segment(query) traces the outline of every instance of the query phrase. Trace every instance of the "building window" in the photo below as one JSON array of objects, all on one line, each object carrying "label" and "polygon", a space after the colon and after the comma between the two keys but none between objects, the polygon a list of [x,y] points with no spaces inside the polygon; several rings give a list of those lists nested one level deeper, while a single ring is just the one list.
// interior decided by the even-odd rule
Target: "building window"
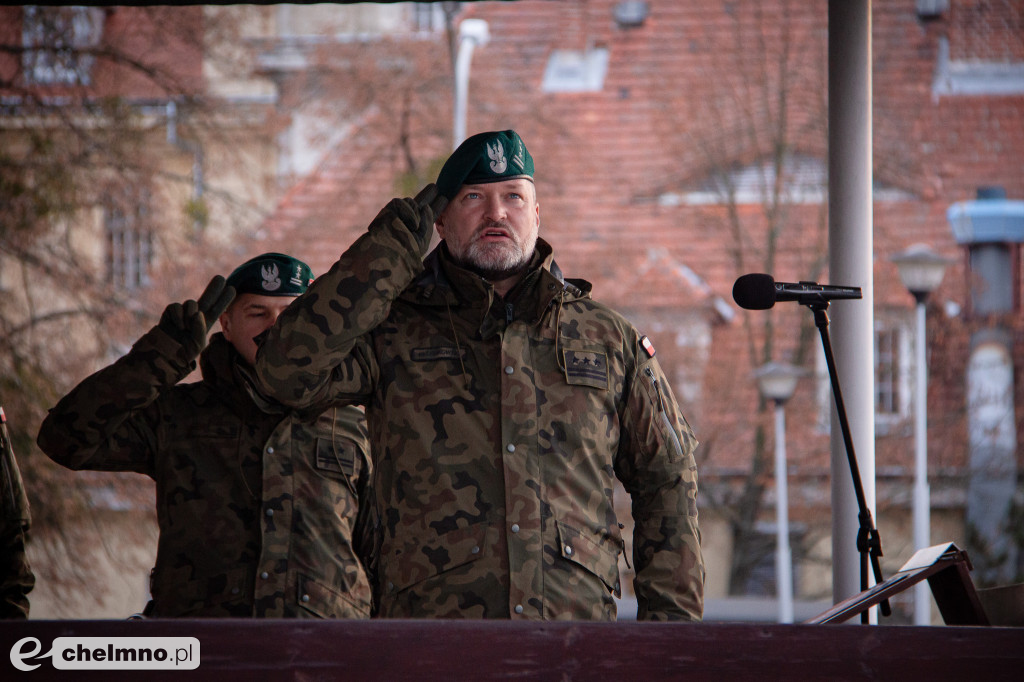
[{"label": "building window", "polygon": [[[877,312],[873,337],[874,397],[875,427],[877,435],[887,435],[898,427],[905,425],[910,414],[913,376],[913,329],[908,318],[897,313]],[[823,350],[819,347],[816,352],[816,374],[818,409],[817,427],[821,433],[830,431],[834,399],[826,361]]]},{"label": "building window", "polygon": [[93,52],[100,42],[105,14],[102,8],[73,6],[75,7],[26,6],[23,13],[22,42],[24,48],[22,65],[27,83],[43,85],[87,85],[91,83],[91,72],[95,59]]},{"label": "building window", "polygon": [[[748,557],[751,567],[742,593],[747,596],[758,597],[778,597],[778,578],[777,563],[778,525],[774,522],[758,521],[752,532],[748,547]],[[788,531],[791,549],[791,572],[794,594],[799,592],[801,570],[799,562],[792,557],[801,555],[800,548],[807,529],[803,524],[791,522]]]},{"label": "building window", "polygon": [[876,431],[883,435],[907,419],[910,412],[912,371],[912,330],[905,321],[879,314],[875,320],[874,343],[874,368],[875,372],[874,401]]},{"label": "building window", "polygon": [[941,36],[932,93],[939,95],[1017,95],[1024,93],[1024,33],[1020,28],[1024,20],[1024,7],[1016,0],[990,0],[986,2],[954,3],[949,6],[948,36]]},{"label": "building window", "polygon": [[146,203],[141,203],[133,210],[126,210],[122,207],[110,205],[105,210],[105,226],[107,241],[107,277],[110,284],[118,290],[130,291],[149,284],[153,252],[153,233],[146,224]]},{"label": "building window", "polygon": [[447,9],[453,14],[458,11],[460,3],[452,2],[418,2],[411,5],[411,26],[413,31],[417,33],[432,33],[444,30],[446,26],[445,14]]},{"label": "building window", "polygon": [[595,47],[584,51],[572,50],[556,50],[551,53],[542,81],[542,91],[554,93],[587,92],[600,92],[603,88],[604,82],[608,67],[609,53],[607,48]]},{"label": "building window", "polygon": [[900,339],[898,330],[882,328],[876,329],[874,338],[875,348],[875,410],[880,415],[898,415],[902,391],[902,387],[900,381],[901,363],[899,343]]}]

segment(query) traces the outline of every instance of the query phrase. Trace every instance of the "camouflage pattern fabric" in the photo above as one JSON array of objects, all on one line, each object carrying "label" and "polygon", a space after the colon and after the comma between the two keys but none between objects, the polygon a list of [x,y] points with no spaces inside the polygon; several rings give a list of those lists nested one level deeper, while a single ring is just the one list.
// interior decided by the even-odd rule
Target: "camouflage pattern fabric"
[{"label": "camouflage pattern fabric", "polygon": [[191,369],[188,354],[158,326],[141,338],[126,356],[83,381],[51,410],[40,430],[38,445],[54,460],[72,469],[139,472],[155,479],[160,533],[156,564],[151,582],[153,617],[369,617],[371,606],[369,580],[356,554],[361,538],[355,527],[359,495],[370,477],[363,412],[356,407],[301,413],[260,398],[245,382],[243,359],[218,332],[200,356],[203,381],[176,385]]},{"label": "camouflage pattern fabric", "polygon": [[642,336],[619,315],[589,298],[589,283],[562,281],[553,264],[550,247],[541,239],[531,273],[503,301],[486,281],[450,263],[443,244],[423,262],[413,226],[406,226],[393,201],[332,267],[286,310],[262,340],[255,369],[263,390],[296,407],[358,403],[366,406],[375,471],[373,486],[379,533],[379,595],[381,616],[549,619],[614,619],[620,586],[617,559],[623,544],[611,496],[616,475],[631,495],[636,524],[633,557],[640,619],[697,621],[702,618],[704,570],[697,523],[695,441],[657,361],[642,348]]},{"label": "camouflage pattern fabric", "polygon": [[23,619],[28,618],[30,607],[27,595],[34,588],[35,580],[25,550],[26,536],[30,528],[30,515],[29,504],[14,453],[2,407],[0,407],[0,618],[11,619]]}]

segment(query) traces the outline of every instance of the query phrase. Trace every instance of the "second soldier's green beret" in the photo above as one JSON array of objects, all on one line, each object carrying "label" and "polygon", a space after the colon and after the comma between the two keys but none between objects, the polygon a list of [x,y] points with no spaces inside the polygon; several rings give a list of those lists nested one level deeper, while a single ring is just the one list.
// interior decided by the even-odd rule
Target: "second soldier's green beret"
[{"label": "second soldier's green beret", "polygon": [[226,284],[235,288],[237,294],[249,293],[270,296],[297,296],[305,292],[314,277],[310,268],[306,263],[285,254],[271,252],[260,255],[238,266],[227,278]]},{"label": "second soldier's green beret", "polygon": [[523,178],[533,180],[534,162],[521,137],[513,130],[480,133],[469,137],[455,150],[442,167],[436,182],[438,193],[452,200],[463,184],[481,184]]}]

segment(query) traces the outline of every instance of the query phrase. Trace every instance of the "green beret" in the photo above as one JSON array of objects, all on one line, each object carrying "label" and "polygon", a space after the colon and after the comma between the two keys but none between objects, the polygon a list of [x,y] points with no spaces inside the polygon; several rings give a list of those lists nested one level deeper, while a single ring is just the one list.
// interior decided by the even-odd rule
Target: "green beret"
[{"label": "green beret", "polygon": [[534,162],[521,137],[513,130],[480,133],[468,138],[455,150],[442,167],[436,182],[439,193],[451,201],[464,184],[481,184],[516,179],[533,179]]},{"label": "green beret", "polygon": [[314,277],[309,266],[296,258],[280,253],[265,253],[250,260],[237,267],[227,278],[226,284],[235,288],[237,294],[249,293],[270,296],[297,296],[305,292]]}]

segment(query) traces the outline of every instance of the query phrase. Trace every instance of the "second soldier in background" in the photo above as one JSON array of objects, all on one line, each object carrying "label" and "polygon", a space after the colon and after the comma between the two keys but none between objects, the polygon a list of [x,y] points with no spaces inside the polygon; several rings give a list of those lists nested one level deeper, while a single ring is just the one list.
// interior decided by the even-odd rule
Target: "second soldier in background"
[{"label": "second soldier in background", "polygon": [[[72,469],[137,472],[154,478],[160,535],[147,615],[155,617],[369,617],[371,608],[369,581],[359,559],[358,503],[370,476],[363,411],[353,406],[314,411],[295,410],[259,396],[246,380],[257,350],[253,338],[272,325],[282,310],[307,288],[313,276],[307,264],[285,254],[267,253],[242,264],[227,279],[215,277],[199,300],[168,305],[159,323],[135,343],[127,355],[82,381],[48,413],[37,440],[47,456]],[[197,383],[179,384],[195,367],[198,356],[203,378]],[[222,329],[207,342],[207,333],[219,317]]]}]

